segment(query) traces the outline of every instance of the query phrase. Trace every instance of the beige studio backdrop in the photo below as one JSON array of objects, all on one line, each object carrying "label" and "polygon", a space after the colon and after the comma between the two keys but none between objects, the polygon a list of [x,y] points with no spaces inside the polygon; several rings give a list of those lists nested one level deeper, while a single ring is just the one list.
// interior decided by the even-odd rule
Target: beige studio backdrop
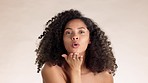
[{"label": "beige studio backdrop", "polygon": [[42,33],[45,24],[51,17],[64,10],[71,9],[71,8],[80,10],[85,16],[91,18],[105,31],[112,43],[113,50],[119,67],[114,78],[114,83],[148,83],[148,38],[148,0],[0,0],[0,83],[42,83],[41,75],[36,73],[37,69],[36,70],[35,60],[36,56],[34,51],[36,46],[37,37]]}]

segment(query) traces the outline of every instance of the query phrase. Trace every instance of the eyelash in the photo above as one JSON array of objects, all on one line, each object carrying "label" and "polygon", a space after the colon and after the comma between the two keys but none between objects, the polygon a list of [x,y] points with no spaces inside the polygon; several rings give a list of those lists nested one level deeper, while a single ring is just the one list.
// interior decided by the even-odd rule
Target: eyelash
[{"label": "eyelash", "polygon": [[73,32],[67,31],[66,30],[65,34],[71,34]]},{"label": "eyelash", "polygon": [[[73,33],[70,31],[66,31],[65,34],[68,35]],[[86,33],[84,32],[86,31],[80,31],[77,33],[82,34]]]},{"label": "eyelash", "polygon": [[83,31],[78,31],[82,34],[86,32]]}]

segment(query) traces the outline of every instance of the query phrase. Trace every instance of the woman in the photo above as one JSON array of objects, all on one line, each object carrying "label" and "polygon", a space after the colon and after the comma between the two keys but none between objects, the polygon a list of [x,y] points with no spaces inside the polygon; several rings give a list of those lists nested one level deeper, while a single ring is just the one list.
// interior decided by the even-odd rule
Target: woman
[{"label": "woman", "polygon": [[36,50],[37,54],[36,62],[38,65],[38,73],[42,67],[41,74],[42,72],[43,83],[113,83],[113,76],[115,71],[117,67],[116,63],[116,59],[114,57],[112,52],[112,48],[110,46],[110,41],[108,41],[108,38],[102,30],[90,19],[86,17],[85,17],[77,10],[70,9],[60,13],[47,22],[45,30],[41,36],[38,38],[41,39],[39,46]]}]

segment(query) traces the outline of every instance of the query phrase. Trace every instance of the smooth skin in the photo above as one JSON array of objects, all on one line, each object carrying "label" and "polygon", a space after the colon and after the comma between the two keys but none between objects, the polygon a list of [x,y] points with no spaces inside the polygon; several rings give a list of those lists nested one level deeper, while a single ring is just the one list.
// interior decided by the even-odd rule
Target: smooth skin
[{"label": "smooth skin", "polygon": [[[85,52],[89,43],[90,45],[91,43],[89,35],[89,31],[84,23],[84,22],[79,19],[73,19],[66,24],[63,36],[64,45],[68,53],[66,54],[60,55],[66,60],[67,64],[66,64],[61,67],[57,65],[53,66],[50,66],[47,61],[47,64],[46,62],[42,70],[43,83],[113,83],[113,77],[108,71],[104,71],[95,75],[94,74],[93,72],[89,71],[89,69],[87,69],[84,62],[85,58]],[[77,43],[78,45],[76,48],[75,46],[74,48],[73,43]]]}]

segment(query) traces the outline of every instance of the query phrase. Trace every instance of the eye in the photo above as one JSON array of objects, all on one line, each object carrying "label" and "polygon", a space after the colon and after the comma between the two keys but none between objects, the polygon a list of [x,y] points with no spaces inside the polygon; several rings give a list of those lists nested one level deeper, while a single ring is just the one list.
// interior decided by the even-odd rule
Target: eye
[{"label": "eye", "polygon": [[71,31],[65,31],[65,34],[68,35],[72,33]]},{"label": "eye", "polygon": [[78,32],[81,34],[85,33],[85,31],[82,31],[82,30]]}]

